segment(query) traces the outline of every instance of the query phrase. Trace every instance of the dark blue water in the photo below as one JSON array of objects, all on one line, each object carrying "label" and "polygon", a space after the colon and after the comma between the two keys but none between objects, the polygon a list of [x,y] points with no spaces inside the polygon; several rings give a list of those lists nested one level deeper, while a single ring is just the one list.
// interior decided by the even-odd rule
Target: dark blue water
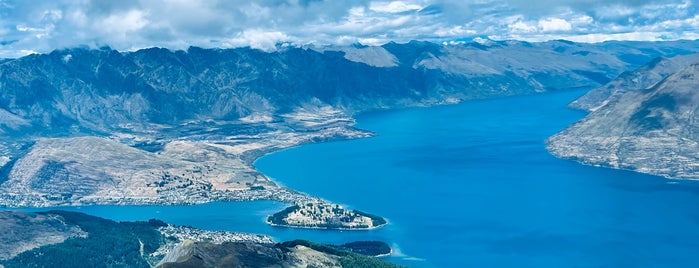
[{"label": "dark blue water", "polygon": [[393,245],[397,252],[388,260],[415,267],[699,267],[699,184],[685,181],[673,182],[662,178],[629,172],[584,166],[552,157],[544,148],[544,139],[585,115],[581,113],[565,109],[565,105],[583,92],[560,93],[468,102],[458,105],[368,113],[360,116],[358,126],[378,133],[374,138],[300,146],[268,155],[255,162],[260,170],[286,186],[388,218],[391,225],[372,231],[332,231],[273,228],[263,222],[265,216],[283,208],[284,204],[269,202],[216,203],[194,206],[130,206],[126,207],[102,206],[71,209],[118,220],[139,220],[159,218],[172,223],[208,229],[240,231],[269,234],[280,240],[303,238],[329,243],[342,243],[355,240],[383,240]]}]

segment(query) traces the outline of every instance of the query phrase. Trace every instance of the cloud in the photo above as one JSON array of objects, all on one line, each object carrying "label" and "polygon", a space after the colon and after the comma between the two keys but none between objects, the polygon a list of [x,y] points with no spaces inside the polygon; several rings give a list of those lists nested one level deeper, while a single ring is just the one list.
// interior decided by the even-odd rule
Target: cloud
[{"label": "cloud", "polygon": [[293,42],[295,39],[281,32],[277,31],[267,31],[260,29],[252,29],[250,30],[246,30],[232,38],[224,40],[221,44],[225,47],[232,47],[249,46],[268,51],[276,49],[277,45],[284,42]]},{"label": "cloud", "polygon": [[539,20],[538,25],[539,29],[543,32],[551,32],[570,31],[572,28],[571,24],[567,21],[563,19],[557,18],[544,18],[546,19]]},{"label": "cloud", "polygon": [[137,33],[146,26],[148,25],[149,21],[145,12],[140,10],[128,10],[128,11],[112,14],[95,23],[94,27],[100,29],[103,34],[111,36],[112,38],[116,38],[120,40],[129,37],[126,35]]},{"label": "cloud", "polygon": [[183,50],[189,46],[218,47],[249,46],[266,50],[275,49],[279,43],[328,45],[333,44],[344,45],[359,42],[367,44],[381,44],[389,41],[406,42],[413,39],[441,42],[487,37],[494,39],[518,39],[528,41],[540,41],[563,38],[576,41],[595,42],[607,40],[665,40],[695,38],[699,32],[698,5],[696,0],[627,0],[617,1],[557,0],[526,1],[522,0],[368,0],[346,1],[316,0],[267,0],[253,1],[231,0],[127,0],[113,1],[91,0],[0,0],[0,57],[18,57],[26,53],[41,52],[84,45],[93,46],[108,45],[119,50],[130,50],[154,46]]},{"label": "cloud", "polygon": [[422,6],[415,4],[410,4],[400,1],[394,1],[390,2],[371,2],[369,6],[370,10],[378,12],[393,13],[399,13],[409,11],[414,11],[422,9]]},{"label": "cloud", "polygon": [[517,21],[509,25],[510,31],[514,33],[533,33],[538,31],[537,27],[535,26],[522,21]]}]

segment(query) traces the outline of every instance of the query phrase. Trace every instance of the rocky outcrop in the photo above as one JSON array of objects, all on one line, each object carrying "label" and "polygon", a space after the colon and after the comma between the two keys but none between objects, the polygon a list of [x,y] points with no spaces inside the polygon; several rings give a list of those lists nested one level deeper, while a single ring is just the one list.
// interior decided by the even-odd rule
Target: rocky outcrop
[{"label": "rocky outcrop", "polygon": [[660,82],[646,89],[628,91],[598,109],[583,119],[547,140],[547,147],[551,153],[558,157],[574,159],[587,164],[626,169],[673,178],[699,179],[699,87],[699,65],[693,64],[665,78]]}]

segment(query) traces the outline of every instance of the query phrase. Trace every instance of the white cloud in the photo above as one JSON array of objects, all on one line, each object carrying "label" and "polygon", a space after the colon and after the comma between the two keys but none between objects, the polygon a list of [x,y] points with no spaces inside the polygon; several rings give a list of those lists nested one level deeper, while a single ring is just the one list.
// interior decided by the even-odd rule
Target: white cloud
[{"label": "white cloud", "polygon": [[267,31],[259,29],[253,29],[249,30],[246,30],[234,37],[223,41],[222,43],[224,47],[236,47],[247,46],[266,51],[271,51],[275,50],[277,45],[281,42],[293,41],[293,38],[279,31]]},{"label": "white cloud", "polygon": [[546,19],[539,20],[538,23],[538,28],[543,32],[551,32],[570,31],[572,28],[571,24],[567,21],[563,19],[557,18],[544,18]]},{"label": "white cloud", "polygon": [[399,13],[409,11],[414,11],[422,9],[423,7],[419,5],[413,4],[409,4],[402,1],[394,1],[390,2],[370,2],[369,9],[376,12],[395,13]]},{"label": "white cloud", "polygon": [[20,55],[24,56],[34,54],[39,54],[39,52],[32,50],[23,49],[19,50]]},{"label": "white cloud", "polygon": [[594,19],[591,17],[587,15],[579,15],[572,18],[571,21],[572,24],[590,24],[594,22]]},{"label": "white cloud", "polygon": [[43,21],[51,22],[55,22],[58,21],[63,18],[63,13],[61,10],[57,10],[53,9],[55,10],[48,10],[44,11],[42,18]]},{"label": "white cloud", "polygon": [[508,26],[511,32],[516,33],[532,33],[537,31],[537,27],[535,26],[522,21],[516,21]]},{"label": "white cloud", "polygon": [[83,10],[72,10],[67,14],[66,19],[67,23],[73,25],[77,28],[83,28],[87,26],[89,22],[89,19]]},{"label": "white cloud", "polygon": [[604,6],[596,11],[596,15],[600,18],[607,19],[613,19],[629,17],[639,10],[626,6],[617,4],[617,5]]},{"label": "white cloud", "polygon": [[16,26],[16,30],[22,32],[27,32],[38,31],[38,29],[36,28],[27,27],[26,25],[21,24]]},{"label": "white cloud", "polygon": [[582,42],[591,43],[608,41],[613,40],[623,40],[646,41],[662,41],[661,34],[652,32],[630,32],[628,33],[623,33],[601,34],[591,34],[571,36],[564,36],[565,39],[577,42]]},{"label": "white cloud", "polygon": [[435,36],[446,37],[463,36],[467,36],[476,35],[477,33],[478,32],[472,29],[468,29],[461,25],[458,25],[453,27],[447,28],[438,28],[435,32]]},{"label": "white cloud", "polygon": [[218,47],[248,46],[264,49],[274,49],[279,42],[290,42],[296,44],[349,44],[357,42],[376,44],[389,41],[406,42],[413,39],[446,42],[484,36],[503,39],[546,40],[563,38],[573,40],[606,40],[615,38],[631,40],[692,38],[699,29],[699,8],[695,0],[667,0],[663,1],[639,0],[602,1],[562,0],[525,1],[517,0],[396,0],[358,0],[354,1],[304,0],[245,1],[241,0],[127,0],[113,1],[91,0],[43,0],[4,2],[0,0],[0,57],[25,55],[27,51],[49,52],[53,49],[83,45],[108,45],[116,49],[123,50],[154,46],[183,49],[189,46]]},{"label": "white cloud", "polygon": [[391,41],[385,38],[374,37],[372,38],[359,38],[358,41],[363,44],[376,46],[384,44],[389,41]]},{"label": "white cloud", "polygon": [[257,20],[265,20],[270,18],[271,16],[271,9],[267,7],[261,6],[258,4],[253,2],[249,4],[249,6],[241,8],[241,10],[246,17],[250,19]]},{"label": "white cloud", "polygon": [[110,35],[116,35],[119,37],[123,37],[130,33],[138,31],[144,28],[149,22],[147,15],[144,11],[136,10],[130,10],[126,12],[111,15],[98,22],[95,26],[96,28],[101,30]]}]

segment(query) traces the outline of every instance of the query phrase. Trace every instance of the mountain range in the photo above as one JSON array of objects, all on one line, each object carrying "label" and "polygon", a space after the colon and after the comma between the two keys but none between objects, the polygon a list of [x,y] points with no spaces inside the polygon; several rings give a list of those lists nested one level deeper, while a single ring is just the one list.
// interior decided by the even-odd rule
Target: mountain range
[{"label": "mountain range", "polygon": [[199,120],[235,120],[254,115],[278,116],[305,105],[327,104],[349,112],[378,108],[422,105],[469,99],[513,95],[573,88],[589,88],[603,84],[625,71],[635,68],[656,57],[690,53],[697,50],[697,41],[685,41],[654,43],[612,42],[596,44],[581,44],[564,41],[553,41],[544,43],[506,42],[469,43],[461,45],[439,45],[434,43],[413,41],[405,44],[389,43],[379,47],[363,47],[287,48],[272,53],[248,48],[228,49],[204,49],[192,47],[185,51],[171,51],[160,47],[122,53],[106,47],[99,49],[75,48],[3,61],[0,65],[0,125],[5,135],[23,134],[29,128],[40,135],[65,134],[90,131],[139,130],[146,124],[177,124]]},{"label": "mountain range", "polygon": [[355,113],[369,110],[454,103],[464,100],[529,94],[577,88],[595,88],[655,58],[691,54],[699,50],[699,41],[575,43],[563,40],[538,43],[487,40],[482,42],[447,45],[416,41],[403,44],[389,43],[382,46],[312,47],[285,47],[271,53],[249,48],[219,49],[190,48],[185,51],[152,48],[123,53],[106,47],[97,49],[79,48],[57,50],[47,54],[38,54],[0,61],[0,206],[34,206],[100,204],[155,204],[199,203],[215,200],[275,199],[290,202],[307,198],[277,186],[252,167],[252,161],[261,154],[307,142],[340,138],[364,137],[372,134],[352,128]]},{"label": "mountain range", "polygon": [[[382,46],[312,47],[287,47],[270,53],[248,48],[170,50],[157,47],[124,53],[107,48],[72,48],[0,61],[0,207],[31,207],[96,204],[187,204],[221,200],[273,199],[291,203],[317,199],[279,186],[254,169],[251,161],[264,153],[304,143],[335,139],[366,137],[373,134],[354,128],[353,114],[367,110],[456,103],[464,100],[530,94],[571,89],[593,89],[569,106],[591,112],[588,116],[547,140],[546,145],[553,155],[595,165],[626,169],[674,178],[699,179],[699,128],[698,117],[699,41],[574,43],[566,41],[535,42],[491,41],[446,45],[414,41],[406,44],[389,43]],[[274,265],[365,267],[394,266],[383,261],[302,240],[273,244],[265,237],[216,232],[195,232],[192,228],[171,226],[159,221],[118,223],[78,213],[56,211],[33,213],[7,211],[0,214],[6,245],[0,248],[0,267],[24,267],[64,260],[64,266],[97,265],[110,261],[116,266],[211,267],[266,263]],[[230,239],[221,243],[188,241],[206,241],[221,237]]]}]

